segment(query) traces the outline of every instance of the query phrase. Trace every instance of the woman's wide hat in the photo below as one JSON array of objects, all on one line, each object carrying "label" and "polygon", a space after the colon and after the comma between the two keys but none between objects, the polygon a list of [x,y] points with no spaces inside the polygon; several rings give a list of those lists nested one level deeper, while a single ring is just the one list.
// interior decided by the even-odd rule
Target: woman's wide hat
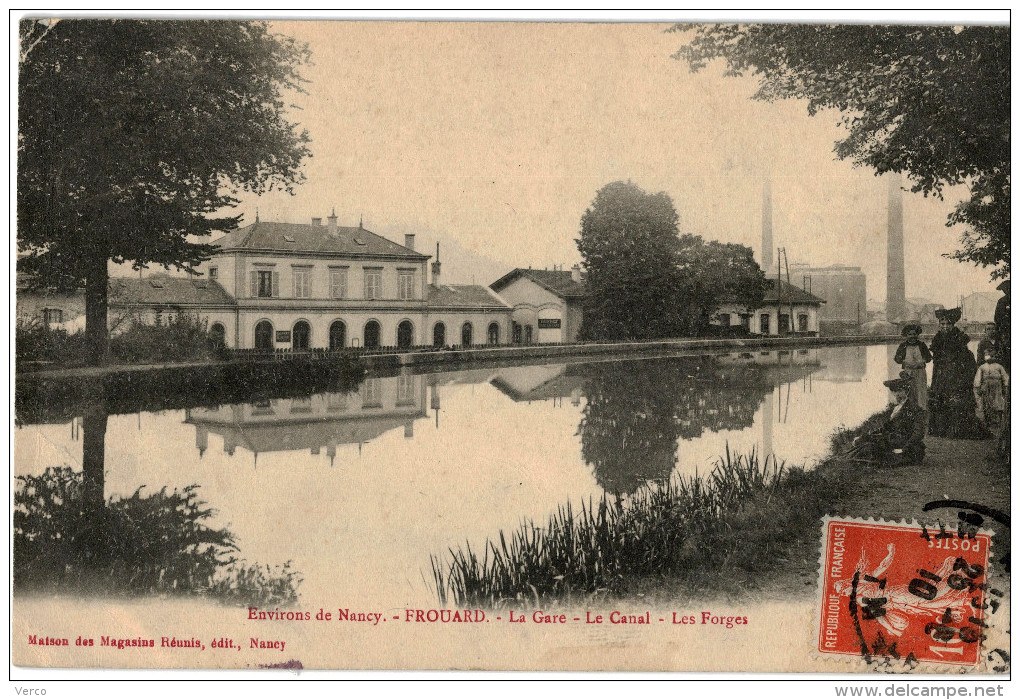
[{"label": "woman's wide hat", "polygon": [[908,390],[913,380],[912,375],[905,371],[900,373],[899,377],[885,381],[884,385],[890,389],[890,391],[894,391]]},{"label": "woman's wide hat", "polygon": [[951,309],[939,309],[934,312],[937,320],[950,322],[950,324],[954,324],[959,321],[962,315],[962,310],[958,307]]}]

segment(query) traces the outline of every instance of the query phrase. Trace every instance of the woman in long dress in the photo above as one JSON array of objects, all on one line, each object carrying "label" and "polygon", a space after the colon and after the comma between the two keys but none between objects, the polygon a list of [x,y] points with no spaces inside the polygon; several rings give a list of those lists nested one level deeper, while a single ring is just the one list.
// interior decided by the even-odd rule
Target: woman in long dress
[{"label": "woman in long dress", "polygon": [[933,360],[932,382],[928,397],[929,431],[933,436],[957,439],[983,439],[989,437],[989,433],[977,417],[973,383],[978,364],[967,346],[969,339],[968,335],[955,326],[961,315],[961,309],[954,309],[935,311],[941,327],[932,340],[931,349]]}]

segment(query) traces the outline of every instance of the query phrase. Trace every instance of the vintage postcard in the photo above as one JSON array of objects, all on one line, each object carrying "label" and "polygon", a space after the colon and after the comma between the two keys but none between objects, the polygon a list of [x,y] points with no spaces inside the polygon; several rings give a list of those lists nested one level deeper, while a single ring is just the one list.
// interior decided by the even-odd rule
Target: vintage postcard
[{"label": "vintage postcard", "polygon": [[319,670],[649,671],[948,675],[1004,679],[1010,672],[1010,26],[990,22],[848,24],[63,18],[25,16],[18,21],[17,222],[11,658],[18,671],[49,668]]}]

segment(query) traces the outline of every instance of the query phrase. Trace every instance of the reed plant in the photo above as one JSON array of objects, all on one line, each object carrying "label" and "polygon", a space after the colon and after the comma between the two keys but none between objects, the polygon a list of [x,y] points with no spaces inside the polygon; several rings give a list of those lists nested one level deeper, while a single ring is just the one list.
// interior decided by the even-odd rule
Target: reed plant
[{"label": "reed plant", "polygon": [[542,525],[526,520],[515,530],[487,541],[479,552],[469,545],[450,549],[448,558],[431,557],[432,582],[441,604],[496,608],[519,602],[540,606],[550,602],[577,603],[599,596],[620,596],[635,578],[682,577],[726,565],[734,556],[753,567],[754,553],[766,547],[783,506],[781,496],[786,483],[803,481],[803,470],[790,470],[770,456],[764,458],[756,451],[735,455],[727,448],[708,475],[678,476],[641,488],[625,501],[602,499],[563,505]]}]

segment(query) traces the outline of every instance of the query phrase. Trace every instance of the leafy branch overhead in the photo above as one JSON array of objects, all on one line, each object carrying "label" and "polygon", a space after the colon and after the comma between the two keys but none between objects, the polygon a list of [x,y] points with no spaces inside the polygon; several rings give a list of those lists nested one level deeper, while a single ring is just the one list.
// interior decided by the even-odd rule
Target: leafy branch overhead
[{"label": "leafy branch overhead", "polygon": [[302,92],[301,68],[310,62],[309,48],[289,37],[273,34],[263,21],[86,20],[22,21],[20,27],[18,146],[18,225],[19,269],[34,274],[42,283],[86,286],[88,334],[99,340],[101,318],[95,304],[104,303],[108,261],[189,269],[209,257],[212,247],[194,240],[237,227],[239,218],[221,212],[237,203],[239,191],[287,190],[304,180],[300,167],[309,155],[309,133],[290,121],[288,96]]},{"label": "leafy branch overhead", "polygon": [[670,30],[691,35],[674,57],[686,61],[694,73],[718,58],[725,62],[727,76],[752,75],[759,81],[755,98],[769,101],[792,98],[806,100],[809,115],[834,108],[848,134],[834,146],[836,155],[879,173],[900,172],[912,179],[914,191],[940,196],[944,187],[966,183],[971,189],[971,200],[961,203],[948,224],[962,223],[971,227],[964,235],[963,248],[951,257],[994,268],[992,278],[1009,276],[1010,61],[1009,26],[905,26],[734,24],[730,25],[677,25]]}]

